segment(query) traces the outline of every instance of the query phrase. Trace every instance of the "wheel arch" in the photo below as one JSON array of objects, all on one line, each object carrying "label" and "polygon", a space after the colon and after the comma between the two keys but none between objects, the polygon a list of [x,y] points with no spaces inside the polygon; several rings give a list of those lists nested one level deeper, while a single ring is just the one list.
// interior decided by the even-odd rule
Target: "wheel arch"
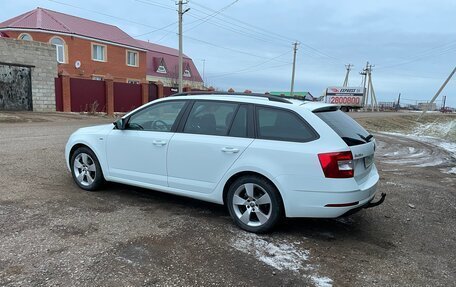
[{"label": "wheel arch", "polygon": [[78,143],[73,144],[69,152],[68,164],[70,167],[71,169],[71,160],[76,150],[82,147],[88,148],[90,150],[95,154],[100,165],[102,176],[103,174],[103,178],[105,178],[105,171],[104,166],[102,160],[103,160],[100,156],[96,150],[89,145],[85,143],[81,142],[76,142]]},{"label": "wheel arch", "polygon": [[261,173],[253,171],[241,171],[234,174],[226,181],[224,186],[223,189],[223,195],[222,193],[223,199],[223,203],[225,206],[227,201],[226,198],[227,194],[230,187],[232,183],[236,181],[237,179],[242,177],[245,176],[256,176],[260,177],[264,179],[274,186],[277,190],[281,201],[282,209],[285,213],[284,199],[282,194],[278,186],[270,179],[266,176]]}]

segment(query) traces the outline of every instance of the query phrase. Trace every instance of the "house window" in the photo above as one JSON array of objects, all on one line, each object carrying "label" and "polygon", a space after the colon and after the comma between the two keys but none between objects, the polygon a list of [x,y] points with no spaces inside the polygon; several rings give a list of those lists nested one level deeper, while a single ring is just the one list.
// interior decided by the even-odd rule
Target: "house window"
[{"label": "house window", "polygon": [[139,80],[131,79],[127,79],[127,83],[132,84],[138,84],[141,82]]},{"label": "house window", "polygon": [[92,60],[97,61],[106,62],[106,46],[104,45],[96,44],[92,44]]},{"label": "house window", "polygon": [[62,39],[57,37],[53,37],[50,42],[52,44],[56,47],[56,58],[58,63],[65,63],[65,43]]},{"label": "house window", "polygon": [[191,73],[190,66],[187,62],[186,65],[184,67],[183,76],[185,77],[189,77],[189,78],[191,77]]},{"label": "house window", "polygon": [[33,39],[30,34],[24,33],[23,33],[19,35],[18,39],[23,40],[29,41],[33,41]]},{"label": "house window", "polygon": [[158,73],[166,74],[167,72],[166,66],[165,62],[163,58],[160,59],[157,69],[156,70],[157,74]]},{"label": "house window", "polygon": [[138,67],[138,52],[132,51],[127,50],[127,65],[129,66]]},{"label": "house window", "polygon": [[92,80],[102,81],[105,79],[101,76],[92,76]]}]

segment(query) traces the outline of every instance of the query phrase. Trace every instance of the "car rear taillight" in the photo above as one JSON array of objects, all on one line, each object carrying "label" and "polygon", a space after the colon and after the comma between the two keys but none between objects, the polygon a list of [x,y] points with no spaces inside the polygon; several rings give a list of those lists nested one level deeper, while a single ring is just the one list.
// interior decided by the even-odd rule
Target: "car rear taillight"
[{"label": "car rear taillight", "polygon": [[319,160],[326,178],[350,178],[354,176],[354,170],[353,157],[350,151],[345,152],[323,153],[318,155]]}]

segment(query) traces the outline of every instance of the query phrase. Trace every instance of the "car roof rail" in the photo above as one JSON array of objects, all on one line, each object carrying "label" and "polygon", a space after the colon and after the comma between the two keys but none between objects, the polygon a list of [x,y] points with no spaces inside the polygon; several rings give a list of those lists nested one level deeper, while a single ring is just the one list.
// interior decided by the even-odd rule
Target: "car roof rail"
[{"label": "car roof rail", "polygon": [[266,98],[270,100],[268,101],[274,101],[284,103],[292,104],[293,103],[289,101],[283,97],[275,95],[266,94],[252,93],[245,93],[229,92],[207,91],[194,91],[190,92],[186,92],[178,93],[170,95],[170,97],[179,96],[201,95],[222,95],[231,96],[229,95],[238,96],[246,96],[257,97]]}]

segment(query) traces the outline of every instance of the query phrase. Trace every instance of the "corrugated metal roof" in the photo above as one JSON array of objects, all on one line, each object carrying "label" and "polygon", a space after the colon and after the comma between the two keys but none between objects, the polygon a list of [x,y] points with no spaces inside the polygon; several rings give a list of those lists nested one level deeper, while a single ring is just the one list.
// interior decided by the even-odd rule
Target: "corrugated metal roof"
[{"label": "corrugated metal roof", "polygon": [[115,43],[138,48],[143,48],[141,44],[136,40],[116,26],[111,25],[90,20],[62,13],[42,8],[38,8],[18,16],[0,23],[0,28],[10,28],[37,29],[72,34],[83,36]]}]

